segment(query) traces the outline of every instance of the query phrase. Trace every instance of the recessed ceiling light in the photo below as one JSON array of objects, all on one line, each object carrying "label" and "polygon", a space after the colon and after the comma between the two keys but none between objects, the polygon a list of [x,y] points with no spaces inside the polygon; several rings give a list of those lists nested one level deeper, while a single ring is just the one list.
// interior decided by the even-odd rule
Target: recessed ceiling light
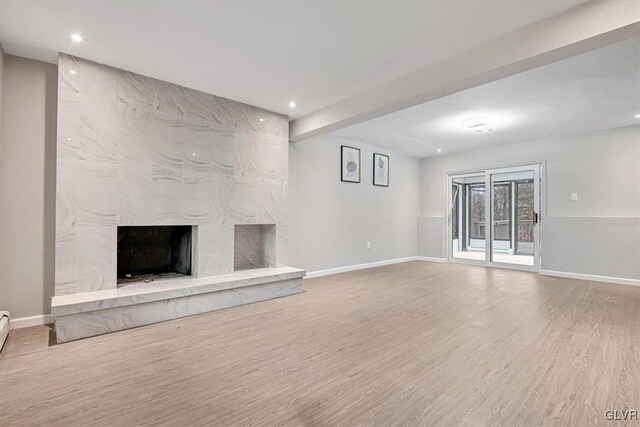
[{"label": "recessed ceiling light", "polygon": [[442,152],[442,150],[443,149],[439,148],[438,147],[437,152]]},{"label": "recessed ceiling light", "polygon": [[478,133],[491,132],[493,128],[487,121],[487,120],[480,117],[472,117],[464,120],[463,122],[463,126]]},{"label": "recessed ceiling light", "polygon": [[264,122],[264,119],[262,118],[259,119],[260,122]]},{"label": "recessed ceiling light", "polygon": [[289,107],[291,108],[295,108],[296,106],[295,101],[294,103],[293,101],[289,103]]},{"label": "recessed ceiling light", "polygon": [[196,153],[194,152],[192,152],[192,156],[196,156]]},{"label": "recessed ceiling light", "polygon": [[637,114],[634,116],[636,119],[640,119],[640,114]]},{"label": "recessed ceiling light", "polygon": [[76,75],[77,73],[77,71],[72,69],[73,70],[68,71],[71,73],[69,74]]},{"label": "recessed ceiling light", "polygon": [[70,36],[73,42],[81,42],[85,40],[84,36],[82,34],[78,33],[74,33],[70,35]]},{"label": "recessed ceiling light", "polygon": [[67,141],[71,141],[71,138],[69,137],[68,136]]}]

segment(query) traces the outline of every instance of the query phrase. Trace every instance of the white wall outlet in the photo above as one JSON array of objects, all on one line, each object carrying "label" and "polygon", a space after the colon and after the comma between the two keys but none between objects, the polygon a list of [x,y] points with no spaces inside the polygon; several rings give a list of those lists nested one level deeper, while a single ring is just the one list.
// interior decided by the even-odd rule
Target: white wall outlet
[{"label": "white wall outlet", "polygon": [[367,241],[366,244],[366,248],[369,249],[371,248],[371,244],[370,241]]},{"label": "white wall outlet", "polygon": [[578,199],[578,193],[573,192],[572,194],[571,192],[571,201],[577,201]]}]

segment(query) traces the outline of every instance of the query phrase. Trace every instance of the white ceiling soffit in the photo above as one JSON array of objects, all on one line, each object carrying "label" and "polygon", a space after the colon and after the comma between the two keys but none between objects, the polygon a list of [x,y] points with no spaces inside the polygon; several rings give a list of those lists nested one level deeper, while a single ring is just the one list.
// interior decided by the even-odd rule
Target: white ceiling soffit
[{"label": "white ceiling soffit", "polygon": [[[0,1],[0,40],[7,53],[55,63],[59,51],[297,117],[319,109],[571,8],[585,0],[435,1],[253,1],[67,1],[52,0],[48,1]],[[86,35],[86,42],[72,44],[69,35],[76,32]],[[296,109],[289,109],[289,101],[296,101]]]},{"label": "white ceiling soffit", "polygon": [[[347,139],[385,147],[406,154],[418,157],[427,157],[467,151],[489,146],[522,142],[551,137],[640,124],[640,120],[634,116],[640,113],[640,38],[635,38],[463,91],[333,132],[337,136]],[[477,132],[467,126],[477,118],[492,130],[488,132]]]},{"label": "white ceiling soffit", "polygon": [[299,141],[359,123],[470,88],[567,58],[640,35],[640,1],[594,0],[496,39],[481,46],[455,55],[441,61],[292,121],[290,125],[290,140]]}]

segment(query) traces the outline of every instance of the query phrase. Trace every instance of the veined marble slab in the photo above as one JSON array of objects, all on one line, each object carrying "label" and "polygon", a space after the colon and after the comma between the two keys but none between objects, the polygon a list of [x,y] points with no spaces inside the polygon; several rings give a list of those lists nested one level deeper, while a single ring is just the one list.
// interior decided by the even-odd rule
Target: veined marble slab
[{"label": "veined marble slab", "polygon": [[290,267],[264,268],[240,271],[229,274],[209,277],[186,277],[156,280],[150,283],[134,283],[115,289],[56,296],[52,297],[52,315],[59,316],[150,302],[238,288],[293,279],[300,279],[304,277],[306,270]]},{"label": "veined marble slab", "polygon": [[117,289],[58,296],[53,298],[52,313],[56,319],[56,335],[59,343],[98,335],[235,306],[302,293],[305,271],[297,268],[287,267],[283,268],[266,268],[236,272],[231,274],[204,278],[186,278],[159,280],[150,284],[143,283],[130,285]]}]

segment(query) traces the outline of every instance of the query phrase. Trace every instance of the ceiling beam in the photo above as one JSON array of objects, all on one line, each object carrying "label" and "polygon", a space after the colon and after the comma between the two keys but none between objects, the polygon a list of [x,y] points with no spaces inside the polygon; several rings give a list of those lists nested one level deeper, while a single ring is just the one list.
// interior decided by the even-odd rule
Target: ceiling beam
[{"label": "ceiling beam", "polygon": [[594,0],[537,23],[508,34],[476,48],[461,53],[294,120],[290,122],[290,141],[297,142],[420,104],[480,85],[635,37],[640,36],[640,2],[631,1]]}]

